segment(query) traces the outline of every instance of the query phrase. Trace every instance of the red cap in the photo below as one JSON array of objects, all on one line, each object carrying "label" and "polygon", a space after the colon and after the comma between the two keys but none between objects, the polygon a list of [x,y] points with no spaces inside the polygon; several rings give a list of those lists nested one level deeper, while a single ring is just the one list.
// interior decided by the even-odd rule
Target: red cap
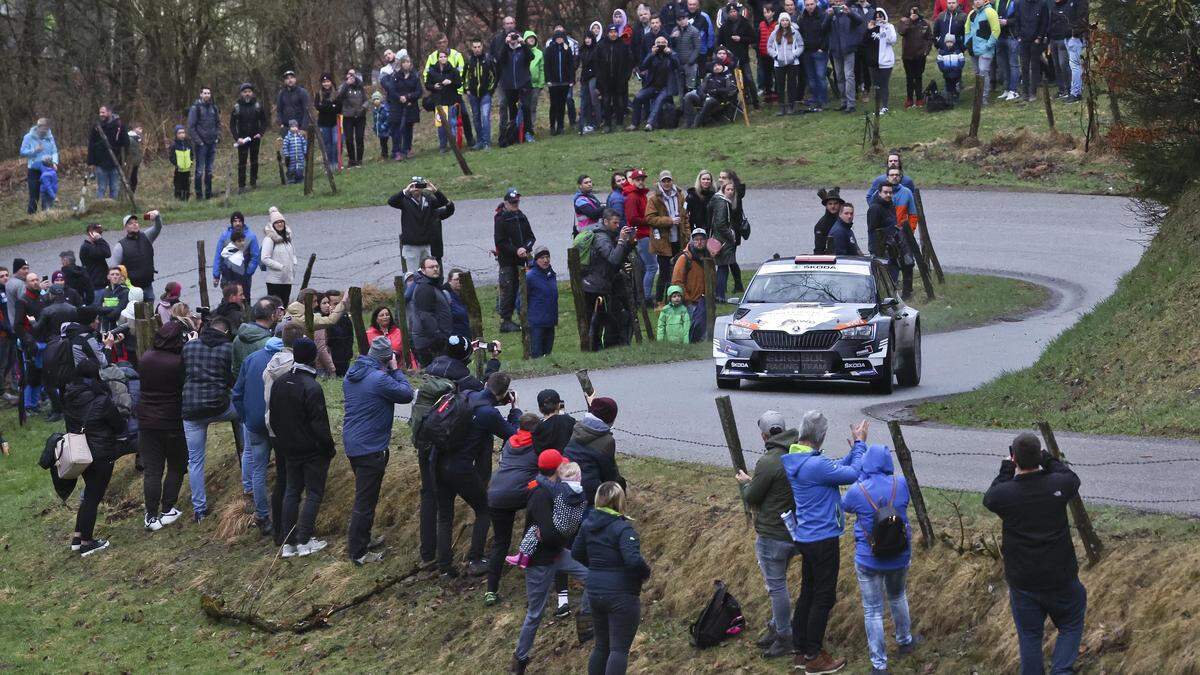
[{"label": "red cap", "polygon": [[538,456],[538,467],[540,471],[554,471],[567,461],[557,449],[548,449],[541,452]]},{"label": "red cap", "polygon": [[640,168],[636,168],[629,172],[628,178],[631,179],[646,178],[647,174]]}]

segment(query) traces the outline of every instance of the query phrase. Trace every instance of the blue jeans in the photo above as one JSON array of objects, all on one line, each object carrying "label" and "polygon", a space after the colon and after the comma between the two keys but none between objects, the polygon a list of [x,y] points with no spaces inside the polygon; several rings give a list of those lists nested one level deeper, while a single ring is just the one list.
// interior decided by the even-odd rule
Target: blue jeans
[{"label": "blue jeans", "polygon": [[1000,38],[997,43],[995,56],[998,66],[999,72],[1006,82],[1006,91],[1018,91],[1021,71],[1020,64],[1020,53],[1019,40],[1015,37]]},{"label": "blue jeans", "polygon": [[443,117],[443,124],[437,128],[437,132],[440,150],[444,150],[448,149],[450,144],[457,144],[457,136],[458,109],[456,104],[449,106],[438,106]]},{"label": "blue jeans", "polygon": [[492,102],[492,94],[487,94],[481,97],[468,96],[468,101],[472,118],[476,129],[477,148],[487,147],[491,145],[491,123],[490,119]]},{"label": "blue jeans", "polygon": [[323,127],[318,127],[327,163],[330,167],[336,166],[338,145],[338,140],[336,136],[337,126]]},{"label": "blue jeans", "polygon": [[730,265],[718,265],[716,272],[716,300],[719,302],[724,302],[726,298],[726,288],[730,271]]},{"label": "blue jeans", "polygon": [[1022,675],[1040,675],[1044,672],[1042,644],[1045,619],[1048,615],[1059,632],[1051,657],[1051,672],[1056,675],[1074,672],[1074,667],[1082,637],[1087,601],[1087,590],[1076,578],[1065,587],[1051,591],[1026,591],[1009,587],[1011,609],[1018,638]]},{"label": "blue jeans", "polygon": [[641,126],[643,118],[643,113],[648,107],[648,112],[645,116],[645,123],[653,126],[657,120],[658,114],[664,102],[669,97],[669,88],[658,89],[651,87],[647,87],[640,90],[632,102],[632,125]]},{"label": "blue jeans", "polygon": [[707,327],[706,318],[707,320],[706,308],[703,297],[697,302],[687,307],[691,318],[691,327],[688,340],[692,343],[697,343],[703,341]]},{"label": "blue jeans", "polygon": [[770,626],[786,646],[791,644],[791,603],[787,585],[787,572],[790,561],[797,553],[794,543],[790,540],[780,540],[767,538],[760,535],[756,537],[755,548],[756,557],[765,583],[771,606],[772,619]]},{"label": "blue jeans", "polygon": [[[195,192],[197,196],[203,195],[211,197],[212,173],[215,160],[216,143],[205,144],[198,142],[193,142],[194,164],[193,171]],[[205,189],[202,192],[202,185]]]},{"label": "blue jeans", "polygon": [[94,173],[97,185],[97,198],[101,199],[105,198],[116,199],[119,197],[120,182],[119,169],[115,168],[108,169],[98,166],[94,167]]},{"label": "blue jeans", "polygon": [[581,84],[580,89],[580,113],[578,117],[578,123],[580,131],[589,126],[594,128],[598,124],[599,97],[596,87],[594,77]]},{"label": "blue jeans", "polygon": [[584,583],[585,589],[581,602],[581,613],[590,614],[590,602],[585,588],[589,570],[572,557],[569,549],[564,549],[554,564],[548,565],[529,566],[525,571],[527,606],[527,613],[521,628],[515,656],[523,662],[530,658],[534,640],[543,615],[549,594],[553,588],[556,573],[564,572]]},{"label": "blue jeans", "polygon": [[206,447],[208,427],[214,422],[236,420],[238,416],[231,403],[224,413],[217,416],[195,420],[184,420],[183,424],[185,437],[188,449],[188,474],[193,510],[195,514],[208,514],[205,484]]},{"label": "blue jeans", "polygon": [[531,358],[538,358],[552,353],[556,329],[553,325],[548,327],[531,327]]},{"label": "blue jeans", "polygon": [[243,491],[253,493],[256,518],[267,519],[270,515],[270,497],[267,484],[267,474],[270,457],[270,448],[267,435],[255,433],[243,424],[244,449],[241,462]]},{"label": "blue jeans", "polygon": [[824,107],[828,100],[826,73],[828,62],[827,54],[823,51],[804,51],[801,57],[805,71],[807,86],[809,90],[809,101],[816,107]]},{"label": "blue jeans", "polygon": [[1082,39],[1073,37],[1066,40],[1066,45],[1070,74],[1070,92],[1072,96],[1081,96],[1082,92],[1082,54],[1085,44]]},{"label": "blue jeans", "polygon": [[21,355],[23,367],[24,379],[23,395],[24,399],[24,406],[26,410],[33,410],[38,408],[45,393],[44,387],[41,383],[41,376],[43,365],[43,356],[46,344],[42,342],[36,342],[33,350],[32,359],[25,349],[21,349]]},{"label": "blue jeans", "polygon": [[874,668],[882,670],[887,668],[886,642],[883,615],[885,598],[889,605],[894,625],[894,634],[897,644],[906,645],[912,642],[910,615],[906,592],[906,579],[908,568],[884,571],[868,569],[856,564],[856,570],[864,612],[864,619],[871,663]]},{"label": "blue jeans", "polygon": [[[637,247],[638,255],[641,260],[644,267],[643,281],[642,279],[645,300],[652,300],[654,297],[653,287],[654,279],[658,272],[658,261],[657,257],[650,249],[650,237],[645,237],[637,242]],[[636,103],[635,105],[635,116],[636,114]]]}]

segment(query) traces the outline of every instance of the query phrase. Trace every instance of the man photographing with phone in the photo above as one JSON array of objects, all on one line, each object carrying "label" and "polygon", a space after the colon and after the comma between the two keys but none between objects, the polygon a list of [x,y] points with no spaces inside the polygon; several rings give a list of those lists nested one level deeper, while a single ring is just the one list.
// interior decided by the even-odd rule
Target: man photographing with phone
[{"label": "man photographing with phone", "polygon": [[440,266],[444,251],[442,232],[442,221],[452,216],[455,209],[454,203],[445,196],[436,185],[419,176],[413,176],[405,188],[388,198],[388,205],[401,211],[401,223],[400,244],[406,272],[417,272],[420,268],[421,260],[426,257],[435,258]]}]

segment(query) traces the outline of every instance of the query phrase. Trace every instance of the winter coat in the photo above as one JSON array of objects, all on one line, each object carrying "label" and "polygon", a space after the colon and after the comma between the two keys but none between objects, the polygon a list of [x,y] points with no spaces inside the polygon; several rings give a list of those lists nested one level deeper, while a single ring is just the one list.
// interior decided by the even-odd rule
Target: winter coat
[{"label": "winter coat", "polygon": [[764,59],[770,55],[768,44],[768,39],[775,31],[778,25],[778,19],[768,22],[765,20],[759,21],[758,26],[757,56]]},{"label": "winter coat", "polygon": [[651,50],[640,63],[639,70],[644,72],[642,79],[643,86],[660,90],[668,89],[677,82],[677,75],[681,68],[680,63],[674,54],[661,53]]},{"label": "winter coat", "polygon": [[590,598],[626,595],[640,595],[643,583],[651,576],[651,569],[641,554],[639,537],[632,525],[624,516],[608,509],[590,511],[576,537],[572,549],[572,558],[588,568],[586,588]]},{"label": "winter coat", "polygon": [[[886,446],[874,445],[868,447],[863,456],[860,479],[846,490],[840,502],[845,513],[857,516],[854,528],[855,542],[855,563],[864,568],[879,571],[896,570],[908,567],[911,556],[911,530],[907,531],[910,545],[901,555],[885,559],[879,559],[872,553],[869,538],[874,526],[876,508],[889,504],[893,506],[908,530],[909,490],[904,476],[894,476],[894,466],[890,451]],[[864,492],[870,496],[870,502]]]},{"label": "winter coat", "polygon": [[545,417],[533,430],[532,435],[534,447],[539,452],[548,449],[562,449],[568,444],[573,433],[574,427],[577,422],[573,417],[563,412]]},{"label": "winter coat", "polygon": [[228,409],[230,404],[231,386],[234,382],[232,367],[232,345],[228,336],[209,326],[205,326],[197,339],[188,341],[183,347],[182,354],[185,376],[182,392],[182,415],[184,420],[200,420],[220,415]]},{"label": "winter coat", "polygon": [[576,233],[596,224],[600,221],[604,208],[594,193],[584,193],[578,190],[573,197],[573,205],[575,217],[574,228]]},{"label": "winter coat", "polygon": [[826,249],[819,254],[848,255],[858,255],[862,254],[851,225],[847,225],[839,218],[830,228],[826,242]]},{"label": "winter coat", "polygon": [[235,139],[248,138],[252,139],[256,136],[260,136],[267,131],[267,116],[265,108],[254,96],[247,102],[239,97],[231,109],[229,124],[230,131]]},{"label": "winter coat", "polygon": [[107,284],[108,260],[112,253],[108,242],[101,237],[94,241],[84,240],[80,247],[79,254],[79,260],[86,272],[93,289],[103,289]]},{"label": "winter coat", "polygon": [[245,317],[245,307],[240,303],[235,303],[224,300],[223,299],[214,310],[212,310],[211,317],[219,317],[224,319],[229,323],[231,334],[236,334],[243,322]]},{"label": "winter coat", "polygon": [[88,273],[83,267],[74,264],[65,266],[61,269],[64,275],[64,281],[67,289],[72,289],[78,294],[83,304],[88,305],[92,304],[94,297],[94,287]]},{"label": "winter coat", "polygon": [[[694,304],[703,298],[705,293],[705,284],[703,268],[703,263],[695,258],[695,252],[691,246],[687,245],[676,261],[671,276],[671,283],[682,287],[686,304]],[[702,258],[707,258],[708,254],[706,249],[702,254]]]},{"label": "winter coat", "polygon": [[[755,32],[753,27],[749,21],[739,15],[735,20],[725,19],[718,32],[718,44],[726,48],[735,55],[741,65],[748,64],[750,48],[757,43]],[[739,41],[732,40],[734,36],[740,37]]]},{"label": "winter coat", "polygon": [[798,18],[794,16],[794,21],[800,30],[805,48],[811,52],[818,52],[829,51],[829,35],[832,22],[832,16],[828,15],[818,6],[812,14],[804,10],[800,11]]},{"label": "winter coat", "polygon": [[839,58],[856,53],[860,44],[866,23],[857,9],[848,7],[844,11],[836,12],[829,17],[829,29],[828,42],[830,55],[835,58]]},{"label": "winter coat", "polygon": [[594,40],[590,43],[581,43],[578,58],[580,70],[579,80],[581,84],[586,84],[596,77],[595,68],[595,59],[597,44]]},{"label": "winter coat", "polygon": [[706,55],[713,52],[716,42],[717,32],[711,18],[704,11],[698,11],[694,13],[689,13],[689,20],[692,26],[696,28],[701,36],[701,54]]},{"label": "winter coat", "polygon": [[222,284],[231,282],[242,283],[248,283],[255,268],[249,266],[250,252],[244,240],[241,245],[230,241],[219,253],[220,267],[213,270],[218,273],[218,278]]},{"label": "winter coat", "polygon": [[472,410],[471,423],[462,449],[447,456],[439,455],[438,466],[456,472],[476,472],[486,484],[491,476],[491,457],[494,446],[494,439],[506,440],[518,431],[517,423],[521,415],[521,411],[513,406],[507,416],[501,414],[497,407],[497,398],[486,388],[468,395],[468,404]]},{"label": "winter coat", "polygon": [[396,405],[412,402],[414,393],[412,387],[401,370],[391,370],[371,356],[360,356],[352,362],[343,382],[344,412],[342,436],[347,456],[352,457],[384,451],[389,447]]},{"label": "winter coat", "polygon": [[611,191],[606,201],[606,207],[612,209],[619,215],[621,228],[626,225],[625,204],[625,195],[621,187]]},{"label": "winter coat", "polygon": [[37,317],[31,329],[36,342],[48,343],[52,337],[60,335],[61,326],[65,323],[74,323],[77,318],[77,308],[64,299],[45,306]]},{"label": "winter coat", "polygon": [[833,460],[825,456],[819,451],[800,444],[792,445],[787,453],[780,458],[792,490],[794,509],[792,517],[784,520],[795,542],[810,543],[841,536],[844,527],[839,486],[852,484],[857,480],[866,444],[857,440],[849,453],[840,460]]},{"label": "winter coat", "polygon": [[[389,126],[394,129],[402,124],[412,124],[420,121],[420,99],[422,91],[422,86],[419,76],[413,71],[406,73],[398,69],[381,79],[381,85],[386,94],[389,116]],[[401,102],[401,96],[406,100]]]},{"label": "winter coat", "polygon": [[[318,312],[314,312],[314,330],[323,330],[328,328],[339,322],[345,312],[345,299],[336,304],[329,315],[323,315]],[[298,299],[288,305],[286,310],[287,320],[299,321],[303,325],[305,318],[304,304]]]},{"label": "winter coat", "polygon": [[997,14],[999,20],[1006,20],[1005,24],[1001,26],[1000,38],[1004,39],[1015,38],[1018,25],[1017,9],[1018,11],[1019,0],[993,0],[993,7]]},{"label": "winter coat", "polygon": [[530,82],[531,89],[541,89],[545,87],[546,83],[546,78],[544,62],[544,52],[537,46],[538,42],[536,33],[531,30],[526,30],[522,37],[523,41],[527,42],[530,37],[534,38],[535,46],[528,47],[532,56],[529,62]]},{"label": "winter coat", "polygon": [[[686,306],[682,303],[676,306],[669,302],[660,312],[657,320],[656,341],[661,342],[687,344],[689,340],[691,325],[691,316]],[[683,291],[682,287],[678,285],[671,285],[667,290],[667,297],[677,292],[682,295]]]},{"label": "winter coat", "polygon": [[308,138],[298,131],[294,132],[288,131],[283,139],[281,152],[290,176],[301,176],[306,172],[307,160]]},{"label": "winter coat", "polygon": [[902,58],[906,60],[925,59],[933,47],[934,41],[932,27],[923,17],[919,16],[915,22],[908,17],[901,19],[898,33],[903,38],[902,51]]},{"label": "winter coat", "polygon": [[950,47],[945,46],[944,42],[938,45],[938,55],[936,59],[939,69],[946,77],[955,79],[960,78],[965,64],[965,56],[959,42]]},{"label": "winter coat", "polygon": [[107,387],[97,378],[75,378],[62,391],[62,412],[67,433],[84,433],[94,462],[112,462],[123,454],[121,437],[125,436],[127,427],[126,421],[119,412]]},{"label": "winter coat", "polygon": [[239,372],[244,361],[252,354],[262,349],[273,335],[271,331],[254,322],[248,322],[239,325],[232,343],[232,370],[235,374]]},{"label": "winter coat", "polygon": [[565,41],[560,45],[553,41],[543,52],[543,65],[544,81],[551,86],[559,85],[564,86],[573,84],[575,79],[576,58],[569,44]]},{"label": "winter coat", "polygon": [[526,280],[528,295],[527,323],[532,328],[551,328],[556,326],[558,322],[558,289],[556,272],[551,268],[544,270],[535,264],[526,272]]},{"label": "winter coat", "polygon": [[213,145],[218,142],[220,134],[220,123],[219,108],[211,101],[206,103],[197,98],[189,109],[187,119],[187,131],[189,139],[196,145]]},{"label": "winter coat", "polygon": [[129,300],[129,287],[123,284],[106,287],[100,296],[97,309],[101,322],[101,329],[107,331],[115,327],[121,313],[127,305]]},{"label": "winter coat", "polygon": [[700,87],[700,91],[704,96],[713,98],[720,102],[729,103],[733,102],[737,97],[738,91],[732,70],[728,69],[721,73],[710,73],[706,75]]},{"label": "winter coat", "polygon": [[975,10],[968,14],[967,21],[967,33],[964,39],[964,49],[975,56],[993,56],[1000,34],[999,17],[991,5],[985,5],[981,11]]},{"label": "winter coat", "polygon": [[755,512],[754,528],[758,535],[770,539],[782,541],[791,541],[791,535],[781,515],[794,509],[792,489],[782,464],[782,458],[798,440],[798,430],[788,429],[767,439],[764,453],[756,463],[752,478],[749,482],[740,484],[740,490],[743,501]]},{"label": "winter coat", "polygon": [[[688,213],[685,207],[684,193],[676,187],[674,197],[667,197],[660,188],[653,191],[649,196],[645,211],[645,221],[651,230],[650,252],[658,256],[669,257],[675,253],[672,242],[682,247],[688,242],[691,230]],[[679,219],[679,223],[675,224],[670,214],[669,201],[674,202],[674,211]]]},{"label": "winter coat", "polygon": [[454,329],[449,303],[437,279],[432,279],[421,273],[416,276],[411,307],[412,319],[410,327],[414,348],[421,350],[431,349],[445,344]]},{"label": "winter coat", "polygon": [[896,227],[897,223],[894,202],[883,202],[878,196],[871,204],[867,214],[868,242],[868,249],[871,255],[882,258],[891,258],[891,254],[899,245],[899,231]]},{"label": "winter coat", "polygon": [[804,42],[801,34],[795,24],[790,25],[791,40],[789,41],[785,32],[782,41],[778,39],[781,29],[777,26],[771,33],[766,42],[766,49],[776,67],[782,67],[799,64],[801,56],[804,50]]},{"label": "winter coat", "polygon": [[1077,579],[1078,565],[1067,516],[1067,503],[1078,494],[1081,479],[1065,464],[1043,451],[1041,469],[1033,473],[1015,475],[1015,464],[1010,460],[1002,461],[999,473],[983,496],[983,505],[1002,519],[1002,551],[1006,579],[1011,587],[1032,592],[1060,589]]},{"label": "winter coat", "polygon": [[624,199],[625,224],[636,229],[635,235],[637,240],[644,239],[650,235],[650,228],[647,224],[645,217],[647,201],[648,188],[638,186],[629,180],[622,188]]},{"label": "winter coat", "polygon": [[518,48],[513,48],[505,44],[497,59],[500,87],[507,91],[528,89],[532,87],[531,66],[534,59],[534,51],[522,43]]},{"label": "winter coat", "polygon": [[385,333],[374,326],[368,326],[366,330],[366,335],[368,344],[378,337],[386,337],[392,346],[392,351],[396,354],[402,353],[403,332],[397,325],[392,324]]},{"label": "winter coat", "polygon": [[278,92],[275,105],[275,118],[277,126],[286,128],[290,120],[296,120],[301,130],[307,129],[311,121],[310,111],[311,107],[311,102],[309,94],[304,87],[297,85],[293,87],[284,86]]},{"label": "winter coat", "polygon": [[[124,149],[128,144],[127,131],[122,121],[115,116],[110,116],[108,120],[103,122],[98,120],[94,122],[89,134],[87,157],[86,165],[109,170],[116,168],[112,155],[114,154],[118,162],[122,159]],[[112,152],[111,156],[103,138],[107,139]]]},{"label": "winter coat", "polygon": [[337,117],[341,112],[341,106],[340,102],[337,98],[337,90],[332,87],[326,89],[322,86],[317,89],[316,98],[314,102],[314,106],[317,111],[317,127],[333,127],[337,126]]},{"label": "winter coat", "polygon": [[515,266],[524,264],[523,260],[517,256],[518,249],[525,248],[527,253],[531,255],[535,239],[528,218],[521,210],[508,211],[501,204],[497,208],[494,218],[494,242],[496,249],[498,263],[503,266]]},{"label": "winter coat", "polygon": [[[425,87],[429,92],[435,106],[450,106],[455,104],[459,98],[458,90],[462,83],[461,75],[453,66],[448,63],[444,65],[437,62],[425,72]],[[451,84],[445,85],[441,84],[444,80],[449,80]]]},{"label": "winter coat", "polygon": [[495,509],[520,509],[526,507],[531,492],[528,485],[538,474],[537,460],[539,452],[534,445],[530,431],[519,430],[505,441],[500,454],[499,465],[488,487],[488,506]]},{"label": "winter coat", "polygon": [[940,48],[944,45],[945,37],[950,34],[954,35],[956,39],[955,45],[963,46],[966,21],[966,14],[959,9],[952,13],[947,10],[936,16],[933,27],[935,44]]},{"label": "winter coat", "polygon": [[477,97],[482,97],[493,93],[498,83],[498,75],[495,61],[490,54],[486,53],[479,57],[472,55],[468,61],[463,76],[463,82],[466,94]]},{"label": "winter coat", "polygon": [[123,236],[112,248],[112,254],[107,263],[109,268],[121,265],[126,267],[130,283],[135,286],[146,287],[152,284],[155,272],[153,244],[161,232],[163,222],[160,215],[151,226],[143,228],[136,234]]},{"label": "winter coat", "polygon": [[540,535],[537,549],[529,560],[529,567],[538,567],[551,565],[560,557],[562,550],[570,543],[558,530],[554,523],[553,514],[557,482],[538,475],[532,483],[534,487],[530,493],[527,503],[525,521],[527,527],[537,527]]},{"label": "winter coat", "polygon": [[331,434],[325,397],[321,385],[316,381],[314,368],[305,364],[294,363],[291,371],[272,383],[270,399],[268,404],[275,438],[272,446],[290,462],[335,457],[336,447]]},{"label": "winter coat", "polygon": [[[246,228],[244,232],[246,242],[244,262],[248,275],[252,275],[259,267],[261,260],[261,249],[258,238],[253,232]],[[218,238],[212,263],[213,274],[214,278],[218,278],[218,272],[221,268],[222,253],[231,241],[233,230],[233,226],[229,224]]]},{"label": "winter coat", "polygon": [[734,208],[731,202],[718,192],[708,204],[708,217],[707,230],[709,237],[718,239],[722,244],[721,250],[715,257],[716,265],[729,265],[735,262],[737,239],[733,217],[734,213]]},{"label": "winter coat", "polygon": [[161,329],[155,333],[152,349],[144,352],[138,363],[138,375],[142,384],[139,402],[135,412],[141,429],[147,429],[182,432],[182,392],[185,380],[185,371],[181,354],[184,344],[183,325],[177,323],[173,327]]},{"label": "winter coat", "polygon": [[582,283],[584,293],[599,294],[608,294],[612,291],[618,273],[633,245],[632,241],[620,241],[617,233],[604,228],[597,228],[593,241],[589,263],[584,272]]},{"label": "winter coat", "polygon": [[589,506],[594,504],[596,490],[601,483],[609,481],[617,482],[624,488],[626,483],[619,471],[616,460],[615,442],[609,425],[590,413],[586,413],[576,424],[570,442],[561,451],[566,457],[580,466],[584,491]]},{"label": "winter coat", "polygon": [[343,82],[338,89],[336,100],[341,106],[343,118],[363,118],[366,114],[367,96],[364,89],[362,80],[356,76],[353,83]]},{"label": "winter coat", "polygon": [[43,165],[43,158],[50,157],[54,165],[59,165],[59,153],[52,131],[48,129],[44,137],[39,136],[37,126],[33,125],[22,139],[19,155],[27,160],[27,168],[41,169]]},{"label": "winter coat", "polygon": [[702,37],[699,31],[693,26],[689,25],[686,30],[679,30],[677,26],[670,33],[671,37],[670,44],[673,52],[682,66],[693,66],[697,64],[701,51],[701,45]]},{"label": "winter coat", "polygon": [[443,250],[442,221],[452,216],[455,211],[455,205],[441,191],[425,190],[420,193],[420,200],[415,200],[402,190],[390,196],[387,203],[390,207],[400,210],[400,240],[402,245],[415,246],[430,246],[433,257],[438,258],[442,257]]},{"label": "winter coat", "polygon": [[615,40],[609,40],[607,34],[596,48],[594,62],[597,89],[603,94],[608,94],[627,91],[628,81],[633,68],[633,57],[631,48],[619,38]]},{"label": "winter coat", "polygon": [[872,55],[876,66],[880,68],[892,68],[895,64],[895,53],[894,46],[897,41],[897,33],[895,27],[888,23],[886,11],[881,6],[877,11],[883,14],[883,22],[877,22],[875,28],[868,33],[869,39],[875,43]]},{"label": "winter coat", "polygon": [[1016,11],[1016,36],[1019,41],[1032,43],[1037,40],[1044,44],[1046,39],[1049,26],[1050,10],[1046,0],[1018,0],[1018,5]]},{"label": "winter coat", "polygon": [[250,431],[260,435],[268,435],[266,423],[266,391],[263,375],[271,359],[283,349],[282,339],[271,337],[264,342],[263,347],[248,355],[241,363],[232,395],[232,402],[241,420]]},{"label": "winter coat", "polygon": [[294,282],[295,268],[297,264],[291,228],[286,227],[287,241],[271,225],[267,225],[264,231],[260,253],[261,266],[265,271],[265,281],[269,284],[289,285]]}]

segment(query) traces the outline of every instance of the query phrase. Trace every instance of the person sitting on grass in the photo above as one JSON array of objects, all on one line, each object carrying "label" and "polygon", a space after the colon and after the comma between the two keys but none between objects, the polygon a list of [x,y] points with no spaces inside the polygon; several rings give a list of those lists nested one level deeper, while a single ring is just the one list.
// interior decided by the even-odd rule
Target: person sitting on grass
[{"label": "person sitting on grass", "polygon": [[691,314],[683,303],[683,288],[678,285],[673,285],[668,288],[669,303],[661,310],[658,319],[656,337],[657,341],[669,343],[688,344],[692,325]]}]

